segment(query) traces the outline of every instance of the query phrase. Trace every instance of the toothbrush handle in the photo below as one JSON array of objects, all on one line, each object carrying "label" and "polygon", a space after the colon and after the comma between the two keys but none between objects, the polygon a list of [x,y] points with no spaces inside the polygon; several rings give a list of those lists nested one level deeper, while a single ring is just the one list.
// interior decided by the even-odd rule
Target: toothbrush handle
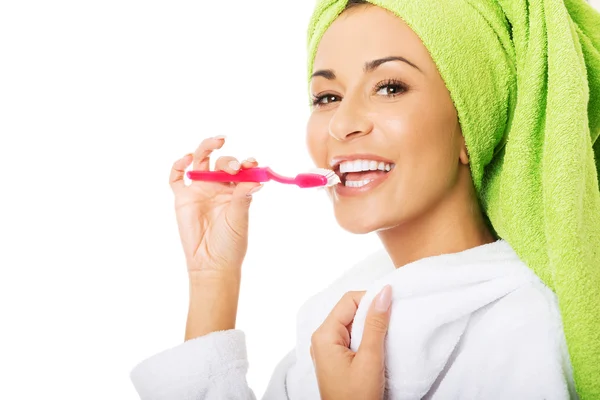
[{"label": "toothbrush handle", "polygon": [[270,180],[268,168],[256,167],[255,168],[241,169],[238,173],[233,175],[223,171],[202,171],[196,170],[188,171],[187,174],[188,178],[194,181],[221,182],[266,182]]}]

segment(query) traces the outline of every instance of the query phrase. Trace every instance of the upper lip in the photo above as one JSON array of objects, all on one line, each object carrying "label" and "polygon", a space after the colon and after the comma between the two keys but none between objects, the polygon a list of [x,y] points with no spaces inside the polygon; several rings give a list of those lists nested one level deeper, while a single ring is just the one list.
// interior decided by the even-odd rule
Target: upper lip
[{"label": "upper lip", "polygon": [[345,161],[352,161],[360,159],[361,160],[371,160],[381,162],[388,164],[394,164],[394,162],[386,158],[377,155],[371,154],[354,154],[350,155],[343,155],[332,157],[329,162],[329,164],[332,170],[337,170],[340,164]]}]

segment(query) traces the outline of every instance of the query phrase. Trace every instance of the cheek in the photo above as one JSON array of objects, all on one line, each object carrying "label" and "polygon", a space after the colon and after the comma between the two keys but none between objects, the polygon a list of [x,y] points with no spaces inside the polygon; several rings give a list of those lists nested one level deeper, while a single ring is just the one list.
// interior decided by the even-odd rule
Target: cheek
[{"label": "cheek", "polygon": [[427,153],[431,145],[431,127],[428,120],[422,113],[404,110],[395,114],[379,115],[377,119],[379,121],[380,131],[384,133],[385,141],[382,145],[393,155],[397,158],[398,163],[409,167],[414,164],[418,164],[420,159]]},{"label": "cheek", "polygon": [[381,131],[385,132],[386,145],[397,158],[398,176],[398,188],[402,193],[419,192],[427,197],[427,192],[433,191],[437,192],[447,187],[456,173],[458,162],[455,127],[457,123],[456,117],[446,108],[429,106],[425,103],[414,102],[395,114],[379,115]]},{"label": "cheek", "polygon": [[457,174],[459,161],[456,142],[459,138],[456,133],[457,120],[450,111],[439,108],[431,107],[412,120],[410,132],[407,132],[403,144],[402,155],[406,164],[402,163],[409,175],[411,184],[424,190],[431,191],[446,190],[455,180]]},{"label": "cheek", "polygon": [[306,142],[309,153],[315,165],[322,166],[327,160],[327,149],[326,145],[328,136],[328,126],[321,115],[319,116],[312,114],[307,123],[306,136]]}]

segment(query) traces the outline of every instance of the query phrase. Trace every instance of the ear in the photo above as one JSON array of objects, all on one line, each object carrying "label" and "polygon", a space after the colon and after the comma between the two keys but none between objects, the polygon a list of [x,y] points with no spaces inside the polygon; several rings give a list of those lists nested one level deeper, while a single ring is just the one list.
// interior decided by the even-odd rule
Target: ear
[{"label": "ear", "polygon": [[469,159],[468,152],[464,138],[461,133],[460,138],[460,139],[459,161],[464,165],[468,165],[469,163]]}]

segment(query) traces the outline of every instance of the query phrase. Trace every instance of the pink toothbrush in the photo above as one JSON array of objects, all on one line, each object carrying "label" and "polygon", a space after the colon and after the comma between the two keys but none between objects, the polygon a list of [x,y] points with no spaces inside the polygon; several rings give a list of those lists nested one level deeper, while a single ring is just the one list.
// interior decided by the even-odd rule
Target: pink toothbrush
[{"label": "pink toothbrush", "polygon": [[291,178],[280,175],[274,172],[268,167],[254,167],[256,168],[241,169],[237,174],[233,175],[223,171],[203,171],[193,170],[187,172],[188,178],[195,181],[228,182],[266,182],[271,180],[286,184],[294,184],[302,188],[308,188],[330,186],[340,183],[340,179],[334,171],[326,169],[316,169],[311,173],[298,174],[295,178]]}]

